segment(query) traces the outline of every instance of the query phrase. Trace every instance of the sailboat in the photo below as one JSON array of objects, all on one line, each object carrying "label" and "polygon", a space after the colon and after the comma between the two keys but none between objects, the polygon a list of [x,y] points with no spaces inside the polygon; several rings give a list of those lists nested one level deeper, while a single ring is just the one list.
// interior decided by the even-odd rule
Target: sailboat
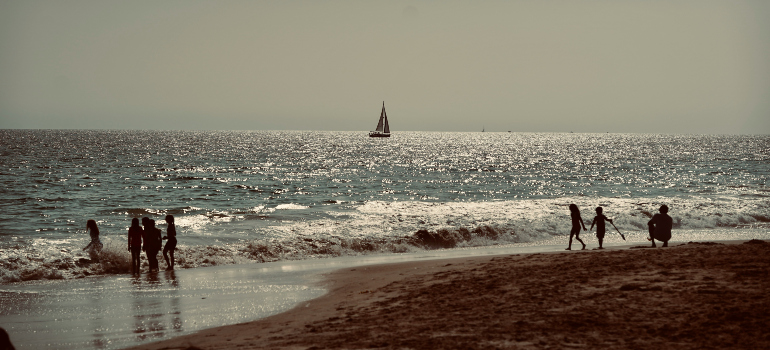
[{"label": "sailboat", "polygon": [[389,125],[384,105],[384,100],[383,102],[382,111],[375,131],[369,131],[369,137],[390,137],[390,132]]}]

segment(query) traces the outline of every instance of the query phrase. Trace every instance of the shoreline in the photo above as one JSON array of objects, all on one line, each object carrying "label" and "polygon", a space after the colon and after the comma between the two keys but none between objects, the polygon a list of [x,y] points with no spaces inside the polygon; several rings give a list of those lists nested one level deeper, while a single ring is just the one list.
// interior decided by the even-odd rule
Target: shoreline
[{"label": "shoreline", "polygon": [[367,348],[479,348],[488,347],[517,348],[574,347],[627,348],[662,347],[690,348],[719,346],[737,348],[769,347],[770,337],[762,331],[770,321],[770,297],[761,291],[770,289],[770,243],[754,241],[675,243],[670,248],[635,249],[633,244],[609,247],[604,250],[564,251],[465,257],[390,263],[341,269],[324,275],[328,293],[279,314],[255,321],[207,329],[191,334],[129,348],[134,349],[244,349]]},{"label": "shoreline", "polygon": [[[240,264],[286,262],[343,257],[355,258],[382,255],[434,254],[436,248],[418,245],[398,246],[404,250],[392,245],[395,241],[373,242],[364,238],[343,248],[339,242],[334,242],[322,237],[321,239],[296,239],[291,243],[287,241],[274,242],[267,246],[250,242],[242,242],[238,244],[208,245],[183,245],[176,251],[176,265],[182,269],[190,269]],[[109,235],[103,238],[105,257],[104,263],[87,263],[90,257],[84,252],[79,252],[82,245],[59,249],[44,245],[42,249],[28,247],[6,249],[0,262],[0,286],[20,282],[55,280],[72,280],[96,276],[118,276],[129,273],[130,257],[125,250],[125,239]],[[770,239],[768,227],[747,228],[718,228],[706,230],[682,229],[677,230],[677,241],[706,241]],[[498,239],[475,241],[455,241],[456,245],[452,247],[443,247],[449,250],[479,250],[502,248],[521,249],[566,244],[567,237],[558,235],[543,239],[521,242],[508,241],[512,236],[502,235]],[[605,237],[605,245],[643,244],[648,232],[622,229],[628,241],[622,239],[614,233]],[[588,232],[588,245],[593,248],[595,244],[593,234]],[[143,254],[142,269],[147,269],[147,260]]]}]

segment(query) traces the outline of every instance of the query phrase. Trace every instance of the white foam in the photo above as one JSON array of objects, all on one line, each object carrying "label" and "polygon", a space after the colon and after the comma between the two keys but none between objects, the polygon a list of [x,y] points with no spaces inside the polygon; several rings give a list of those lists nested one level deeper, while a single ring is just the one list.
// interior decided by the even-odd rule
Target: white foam
[{"label": "white foam", "polygon": [[307,209],[311,207],[292,203],[288,203],[290,204],[281,204],[276,206],[275,209],[278,210],[296,210]]}]

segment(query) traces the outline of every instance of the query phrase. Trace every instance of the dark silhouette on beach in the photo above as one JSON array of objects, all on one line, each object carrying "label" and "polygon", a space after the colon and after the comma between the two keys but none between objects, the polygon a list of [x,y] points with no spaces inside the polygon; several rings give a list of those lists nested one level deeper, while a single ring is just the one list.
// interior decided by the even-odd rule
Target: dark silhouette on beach
[{"label": "dark silhouette on beach", "polygon": [[163,250],[163,254],[164,258],[167,263],[167,271],[174,269],[174,252],[177,244],[176,231],[174,221],[174,217],[171,215],[166,215],[165,220],[168,224],[167,231],[167,235],[162,238],[168,240]]},{"label": "dark silhouette on beach", "polygon": [[667,214],[669,209],[666,205],[662,205],[659,209],[660,214],[655,214],[648,223],[648,229],[652,243],[651,247],[656,247],[655,241],[656,239],[663,242],[662,247],[668,247],[668,242],[671,238],[672,235],[673,219]]},{"label": "dark silhouette on beach", "polygon": [[597,207],[596,210],[597,215],[595,217],[591,225],[591,229],[593,229],[595,223],[597,228],[596,234],[599,243],[599,247],[595,249],[603,249],[603,239],[605,235],[606,228],[605,225],[605,221],[612,223],[612,220],[606,217],[603,213],[603,207]]},{"label": "dark silhouette on beach", "polygon": [[131,251],[132,261],[131,266],[132,274],[140,274],[140,267],[142,244],[142,238],[144,235],[144,231],[139,224],[139,218],[133,218],[131,226],[128,231],[128,251]]},{"label": "dark silhouette on beach", "polygon": [[0,327],[0,350],[15,350],[15,348],[11,342],[10,337],[6,330]]},{"label": "dark silhouette on beach", "polygon": [[583,251],[586,247],[585,243],[579,238],[579,235],[581,226],[584,231],[586,231],[585,225],[580,214],[578,207],[574,204],[570,204],[569,206],[572,224],[572,228],[570,232],[569,244],[567,250],[571,250],[571,248],[573,237],[582,244]]},{"label": "dark silhouette on beach", "polygon": [[142,221],[144,228],[144,245],[143,249],[145,250],[148,260],[150,273],[159,271],[157,255],[162,246],[161,231],[155,227],[155,220],[144,217]]},{"label": "dark silhouette on beach", "polygon": [[99,238],[100,233],[95,220],[92,219],[87,221],[86,227],[89,232],[91,240],[87,246],[83,248],[84,251],[89,250],[89,252],[97,252],[101,250],[103,246]]}]

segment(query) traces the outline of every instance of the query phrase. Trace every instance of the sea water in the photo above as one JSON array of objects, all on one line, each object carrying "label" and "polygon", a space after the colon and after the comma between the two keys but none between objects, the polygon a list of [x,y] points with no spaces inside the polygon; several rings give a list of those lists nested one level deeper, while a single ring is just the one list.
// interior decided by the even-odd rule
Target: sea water
[{"label": "sea water", "polygon": [[[395,132],[391,138],[370,138],[363,132],[274,131],[5,130],[0,130],[0,283],[47,279],[65,279],[127,272],[126,234],[132,218],[154,218],[165,235],[164,216],[174,215],[178,234],[177,264],[178,268],[378,253],[395,254],[439,248],[464,248],[511,244],[528,245],[566,243],[571,223],[567,205],[577,204],[588,227],[599,205],[621,232],[634,241],[645,242],[647,222],[663,203],[668,205],[674,221],[674,240],[770,239],[770,136],[710,135],[433,132]],[[82,249],[91,240],[85,229],[87,219],[96,220],[107,253],[98,264]],[[426,232],[450,237],[439,246],[426,241]],[[595,238],[585,232],[589,245],[595,245]],[[606,238],[611,243],[622,239],[615,234]]]}]

